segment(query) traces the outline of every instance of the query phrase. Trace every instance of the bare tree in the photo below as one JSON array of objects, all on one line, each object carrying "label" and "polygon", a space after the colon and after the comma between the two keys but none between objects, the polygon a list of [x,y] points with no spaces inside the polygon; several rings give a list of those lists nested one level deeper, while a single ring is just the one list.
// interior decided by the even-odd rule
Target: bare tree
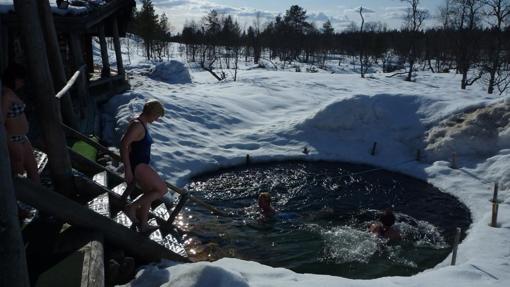
[{"label": "bare tree", "polygon": [[360,18],[361,16],[360,35],[360,46],[359,53],[360,71],[361,77],[364,78],[365,76],[365,64],[364,66],[365,60],[364,45],[362,41],[363,37],[363,30],[365,22],[364,16],[363,15],[363,11],[364,11],[362,6],[360,6],[359,10]]},{"label": "bare tree", "polygon": [[487,62],[484,66],[484,70],[489,74],[488,89],[488,93],[491,94],[494,92],[494,87],[499,87],[497,88],[508,86],[506,83],[509,77],[508,75],[509,71],[505,71],[501,69],[504,63],[503,38],[503,31],[505,28],[505,23],[510,19],[510,0],[484,0],[484,2],[486,9],[484,14],[487,16],[491,29],[494,34],[495,38],[489,49]]},{"label": "bare tree", "polygon": [[400,1],[405,2],[410,6],[407,8],[407,12],[404,18],[405,22],[404,30],[410,32],[410,38],[408,54],[409,70],[405,81],[411,81],[415,62],[418,56],[417,53],[417,34],[421,31],[423,26],[423,22],[429,17],[428,11],[419,8],[420,0],[402,0]]},{"label": "bare tree", "polygon": [[465,89],[482,77],[481,71],[471,78],[468,77],[468,73],[476,61],[479,54],[478,47],[477,48],[478,42],[476,38],[481,20],[483,3],[481,0],[453,0],[452,3],[454,5],[452,18],[453,24],[457,31],[456,47],[455,56],[456,54],[457,70],[462,74],[461,85],[461,89]]}]

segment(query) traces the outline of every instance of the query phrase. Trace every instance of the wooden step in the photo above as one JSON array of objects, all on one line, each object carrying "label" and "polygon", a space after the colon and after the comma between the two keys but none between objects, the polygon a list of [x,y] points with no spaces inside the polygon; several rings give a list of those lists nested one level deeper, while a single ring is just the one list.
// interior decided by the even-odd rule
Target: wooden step
[{"label": "wooden step", "polygon": [[93,181],[100,185],[104,187],[108,187],[108,176],[106,171],[102,171],[94,175],[92,179],[93,179]]},{"label": "wooden step", "polygon": [[167,221],[170,216],[170,215],[165,204],[163,203],[153,209],[154,216],[155,215],[159,217],[165,221]]},{"label": "wooden step", "polygon": [[35,149],[34,149],[33,153],[36,160],[37,165],[39,174],[42,173],[48,162],[48,158],[47,154],[39,150]]},{"label": "wooden step", "polygon": [[190,262],[185,256],[178,254],[151,240],[118,224],[110,219],[100,215],[61,195],[39,185],[33,183],[26,179],[14,178],[13,182],[19,199],[32,205],[43,212],[51,214],[58,218],[62,219],[70,224],[96,230],[104,235],[105,240],[122,248],[126,249],[127,252],[145,261],[158,261],[162,259],[167,259],[185,262]]},{"label": "wooden step", "polygon": [[110,206],[109,197],[108,193],[103,193],[95,198],[88,202],[88,206],[89,208],[97,213],[109,218],[110,216]]},{"label": "wooden step", "polygon": [[131,228],[132,224],[132,222],[124,212],[118,212],[116,216],[112,219],[119,224],[120,224],[128,228]]},{"label": "wooden step", "polygon": [[157,230],[150,234],[149,238],[154,241],[175,253],[180,255],[183,256],[187,256],[185,249],[183,244],[179,242],[179,240],[172,235],[171,234],[163,235],[161,231]]},{"label": "wooden step", "polygon": [[[114,190],[108,190],[107,188],[97,185],[93,182],[86,178],[80,177],[75,177],[75,181],[79,190],[82,192],[86,192],[89,194],[84,194],[84,196],[94,196],[98,194],[103,195],[101,194],[107,193],[109,197],[109,211],[110,213],[109,217],[115,219],[122,213],[126,203],[119,195],[119,192],[121,192],[122,188],[125,188],[125,184],[122,184],[114,188]],[[168,213],[164,206],[160,206],[158,210],[161,215],[166,217],[164,218],[150,210],[149,217],[156,219],[159,225],[165,225],[168,218],[168,216],[164,215]],[[125,215],[120,215],[119,221],[118,223],[123,225],[127,227],[131,226],[131,222],[126,222]]]},{"label": "wooden step", "polygon": [[127,183],[124,182],[120,184],[111,189],[114,193],[120,196],[122,196],[127,187]]}]

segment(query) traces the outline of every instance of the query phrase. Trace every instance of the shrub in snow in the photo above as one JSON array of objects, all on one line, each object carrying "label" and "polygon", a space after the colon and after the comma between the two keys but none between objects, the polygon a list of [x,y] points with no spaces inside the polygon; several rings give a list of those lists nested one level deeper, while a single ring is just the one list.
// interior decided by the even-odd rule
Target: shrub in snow
[{"label": "shrub in snow", "polygon": [[163,62],[156,65],[154,69],[149,76],[153,79],[165,82],[171,84],[187,84],[192,83],[191,77],[189,71],[184,63],[174,60],[167,62]]}]

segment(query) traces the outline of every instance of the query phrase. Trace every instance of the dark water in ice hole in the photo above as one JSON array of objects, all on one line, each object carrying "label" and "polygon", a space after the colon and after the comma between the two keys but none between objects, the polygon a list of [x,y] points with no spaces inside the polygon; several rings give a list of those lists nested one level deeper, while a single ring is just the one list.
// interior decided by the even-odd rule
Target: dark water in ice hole
[{"label": "dark water in ice hole", "polygon": [[[400,174],[382,170],[355,175],[355,173],[371,169],[371,166],[326,162],[292,162],[266,163],[227,169],[194,178],[187,187],[192,193],[229,212],[233,216],[228,218],[211,216],[205,209],[195,206],[186,211],[189,231],[187,235],[188,251],[194,258],[214,260],[223,257],[232,257],[255,261],[275,267],[284,267],[302,273],[326,274],[351,278],[375,278],[383,276],[411,275],[434,266],[446,258],[451,251],[455,228],[460,226],[464,232],[471,223],[469,210],[455,198],[422,181]],[[397,243],[387,243],[367,232],[367,226],[379,217],[380,210],[392,206],[396,214],[398,227],[405,239]],[[278,214],[273,222],[263,224],[258,218],[257,195],[264,191],[270,192]]]}]

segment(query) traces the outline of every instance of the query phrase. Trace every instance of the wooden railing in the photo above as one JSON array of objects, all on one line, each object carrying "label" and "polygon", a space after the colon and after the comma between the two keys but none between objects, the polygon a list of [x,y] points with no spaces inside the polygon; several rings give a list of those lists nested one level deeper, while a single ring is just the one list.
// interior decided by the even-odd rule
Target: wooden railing
[{"label": "wooden railing", "polygon": [[57,93],[55,97],[58,99],[62,98],[70,89],[74,84],[78,78],[80,74],[84,73],[85,71],[86,65],[82,65],[73,75],[68,81],[64,87]]},{"label": "wooden railing", "polygon": [[[94,147],[101,152],[110,156],[113,160],[118,162],[122,162],[122,159],[120,155],[97,142],[94,141],[88,137],[73,129],[64,124],[62,124],[65,132],[69,135],[85,142],[90,145]],[[188,194],[188,192],[170,183],[165,181],[167,188],[181,195],[188,195],[188,199],[200,205],[215,214],[223,216],[228,216],[226,213],[213,206],[194,196]],[[103,169],[108,171],[106,167],[98,165],[98,167],[101,166]],[[126,189],[130,191],[130,188]]]}]

